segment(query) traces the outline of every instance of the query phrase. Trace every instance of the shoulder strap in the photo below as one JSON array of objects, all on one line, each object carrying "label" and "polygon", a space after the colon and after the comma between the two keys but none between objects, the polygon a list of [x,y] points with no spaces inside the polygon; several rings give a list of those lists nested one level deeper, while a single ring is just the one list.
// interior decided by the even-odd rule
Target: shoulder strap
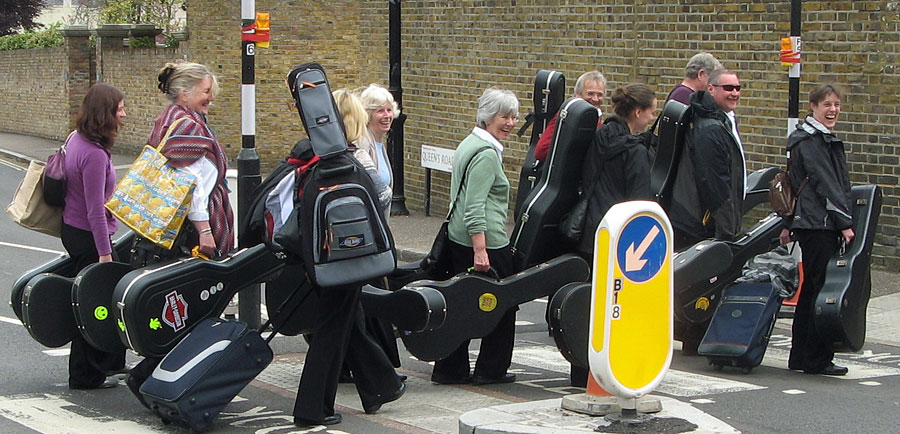
[{"label": "shoulder strap", "polygon": [[175,120],[170,126],[165,134],[160,141],[156,148],[157,151],[160,151],[167,141],[169,137],[176,127],[180,122],[189,118],[188,116],[184,116]]},{"label": "shoulder strap", "polygon": [[[806,176],[801,184],[801,185],[794,196],[796,198],[798,198],[800,194],[805,187],[809,183],[809,178],[810,177]],[[790,174],[790,164],[792,159],[790,155],[795,149],[788,150],[788,155],[786,165],[786,172]]]},{"label": "shoulder strap", "polygon": [[60,149],[61,149],[62,153],[66,153],[67,145],[68,143],[71,139],[77,132],[77,130],[72,130],[74,131],[70,132],[67,138],[63,144]]},{"label": "shoulder strap", "polygon": [[484,151],[488,149],[492,149],[492,146],[485,146],[480,148],[474,153],[469,158],[464,167],[463,174],[458,187],[457,191],[457,195],[450,207],[446,220],[449,221],[453,211],[455,207],[455,203],[459,196],[459,194],[464,183],[467,172],[469,165],[474,157]]}]

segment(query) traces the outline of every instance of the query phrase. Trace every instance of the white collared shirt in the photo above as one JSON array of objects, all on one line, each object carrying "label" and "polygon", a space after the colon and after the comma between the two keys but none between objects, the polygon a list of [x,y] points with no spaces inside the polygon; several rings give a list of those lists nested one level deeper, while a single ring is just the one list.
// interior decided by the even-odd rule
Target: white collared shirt
[{"label": "white collared shirt", "polygon": [[494,146],[498,153],[502,162],[502,153],[504,149],[503,145],[491,134],[483,128],[477,126],[473,128],[472,133]]},{"label": "white collared shirt", "polygon": [[746,198],[747,182],[747,176],[746,159],[740,136],[738,132],[737,125],[734,111],[726,112],[731,124],[732,134],[735,139],[741,154],[743,174],[744,196],[742,197]]}]

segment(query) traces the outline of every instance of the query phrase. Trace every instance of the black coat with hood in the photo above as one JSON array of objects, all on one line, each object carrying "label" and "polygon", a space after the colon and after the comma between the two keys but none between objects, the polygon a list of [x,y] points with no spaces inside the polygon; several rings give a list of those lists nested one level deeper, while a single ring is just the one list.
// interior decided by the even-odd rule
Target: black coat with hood
[{"label": "black coat with hood", "polygon": [[633,135],[624,119],[611,115],[597,132],[586,155],[582,173],[582,184],[583,194],[589,195],[589,202],[586,214],[584,232],[578,246],[579,251],[589,255],[593,254],[595,230],[610,207],[617,203],[630,200],[648,200],[652,198],[649,177],[651,160],[649,134]]},{"label": "black coat with hood", "polygon": [[741,149],[733,135],[730,120],[707,91],[697,91],[692,94],[693,127],[686,133],[685,142],[673,187],[672,202],[669,213],[674,229],[697,241],[707,238],[734,240],[739,232],[741,225],[744,190],[744,161]]},{"label": "black coat with hood", "polygon": [[791,158],[789,174],[794,191],[798,191],[807,177],[808,181],[799,194],[793,218],[785,219],[784,225],[792,229],[823,230],[838,231],[852,227],[851,204],[851,189],[843,142],[831,133],[820,123],[811,117],[807,117],[788,138],[787,149]]}]

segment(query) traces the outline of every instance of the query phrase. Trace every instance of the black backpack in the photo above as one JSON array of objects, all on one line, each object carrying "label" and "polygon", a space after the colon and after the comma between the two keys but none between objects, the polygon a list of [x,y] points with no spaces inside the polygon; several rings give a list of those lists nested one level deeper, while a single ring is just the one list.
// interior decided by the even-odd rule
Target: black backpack
[{"label": "black backpack", "polygon": [[396,263],[393,239],[385,220],[384,214],[377,204],[377,194],[373,183],[361,164],[347,151],[319,161],[305,172],[299,181],[298,198],[295,202],[299,226],[300,252],[309,280],[321,287],[330,287],[356,284],[386,275],[394,270]]}]

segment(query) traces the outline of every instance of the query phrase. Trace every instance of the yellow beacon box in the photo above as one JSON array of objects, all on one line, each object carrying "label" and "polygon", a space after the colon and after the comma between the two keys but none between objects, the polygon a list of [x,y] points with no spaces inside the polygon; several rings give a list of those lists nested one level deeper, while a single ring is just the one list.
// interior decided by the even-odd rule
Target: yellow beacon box
[{"label": "yellow beacon box", "polygon": [[589,359],[590,369],[596,380],[606,391],[624,399],[639,398],[652,392],[664,377],[671,362],[673,333],[672,236],[671,225],[665,213],[657,203],[648,201],[631,201],[614,205],[607,213],[595,233],[594,266],[592,282],[591,316],[589,340]]}]

